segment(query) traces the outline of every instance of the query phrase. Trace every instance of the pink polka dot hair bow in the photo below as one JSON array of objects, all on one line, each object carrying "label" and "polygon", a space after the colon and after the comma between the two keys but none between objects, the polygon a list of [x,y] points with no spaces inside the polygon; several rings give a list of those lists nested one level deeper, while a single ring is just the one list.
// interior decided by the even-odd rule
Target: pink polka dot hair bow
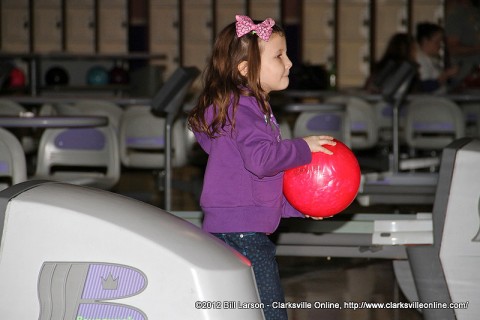
[{"label": "pink polka dot hair bow", "polygon": [[250,32],[256,33],[263,41],[268,41],[272,32],[272,28],[275,24],[275,20],[268,18],[264,21],[262,23],[256,24],[248,16],[236,15],[236,32],[238,37],[241,37],[246,34]]}]

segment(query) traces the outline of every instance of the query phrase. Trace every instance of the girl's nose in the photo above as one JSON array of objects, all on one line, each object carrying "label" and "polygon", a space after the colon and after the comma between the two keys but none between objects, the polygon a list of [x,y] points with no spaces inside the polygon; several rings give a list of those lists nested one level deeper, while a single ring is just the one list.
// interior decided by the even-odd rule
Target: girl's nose
[{"label": "girl's nose", "polygon": [[292,61],[288,58],[288,55],[286,58],[285,68],[288,69],[286,70],[290,69],[293,65]]}]

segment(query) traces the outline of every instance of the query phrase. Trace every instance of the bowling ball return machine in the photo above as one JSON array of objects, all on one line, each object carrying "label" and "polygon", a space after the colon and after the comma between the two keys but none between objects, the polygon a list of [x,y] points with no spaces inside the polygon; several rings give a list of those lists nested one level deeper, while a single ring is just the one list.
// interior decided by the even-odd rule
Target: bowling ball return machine
[{"label": "bowling ball return machine", "polygon": [[[82,319],[127,319],[132,320],[167,319],[264,319],[250,262],[219,240],[190,223],[158,208],[133,199],[101,190],[56,182],[28,181],[13,186],[0,193],[0,312],[5,319],[77,320]],[[243,302],[255,307],[240,308]]]}]

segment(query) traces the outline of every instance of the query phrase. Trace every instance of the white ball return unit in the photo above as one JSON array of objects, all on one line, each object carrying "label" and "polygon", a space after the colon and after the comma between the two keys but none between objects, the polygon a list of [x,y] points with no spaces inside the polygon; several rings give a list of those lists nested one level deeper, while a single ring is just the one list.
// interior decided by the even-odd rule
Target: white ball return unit
[{"label": "white ball return unit", "polygon": [[264,319],[252,269],[248,260],[217,239],[190,223],[148,204],[102,190],[55,182],[37,181],[27,181],[13,186],[0,192],[0,313],[4,319],[75,320],[97,319],[112,320],[203,319]]}]

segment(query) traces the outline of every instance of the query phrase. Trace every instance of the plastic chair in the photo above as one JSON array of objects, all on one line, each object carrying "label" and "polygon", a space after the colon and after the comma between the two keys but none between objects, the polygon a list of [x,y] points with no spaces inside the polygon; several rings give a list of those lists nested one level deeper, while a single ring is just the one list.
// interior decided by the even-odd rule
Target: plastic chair
[{"label": "plastic chair", "polygon": [[[122,163],[125,167],[163,170],[165,167],[165,118],[157,117],[152,114],[149,106],[130,106],[124,112],[121,119],[119,132],[120,158]],[[172,163],[173,167],[179,167],[184,166],[187,162],[187,132],[183,120],[179,119],[174,122],[172,129],[172,143],[173,147],[172,158]]]},{"label": "plastic chair", "polygon": [[463,114],[459,106],[446,98],[431,96],[414,97],[406,106],[405,125],[404,136],[405,134],[405,142],[409,149],[410,157],[399,162],[399,168],[403,170],[412,170],[429,168],[430,171],[436,171],[440,163],[440,155],[443,148],[456,139],[461,138],[465,136],[465,126]]},{"label": "plastic chair", "polygon": [[42,179],[62,181],[78,185],[91,186],[103,189],[111,189],[118,181],[120,177],[120,164],[118,139],[117,134],[111,126],[91,128],[51,129],[45,130],[41,137],[40,141],[35,175],[29,179]]},{"label": "plastic chair", "polygon": [[[350,131],[348,125],[348,115],[344,109],[331,110],[333,109],[322,110],[321,104],[318,107],[318,111],[307,111],[301,112],[295,121],[293,131],[293,137],[303,137],[313,135],[329,135],[341,141],[348,146],[351,146]],[[309,106],[315,106],[315,104],[309,104]]]},{"label": "plastic chair", "polygon": [[26,160],[24,151],[22,146],[16,137],[10,132],[0,127],[0,191],[12,185],[25,181],[27,177]]},{"label": "plastic chair", "polygon": [[405,123],[405,139],[406,143],[411,149],[416,150],[438,151],[445,147],[454,140],[465,136],[465,127],[464,116],[460,108],[457,104],[446,98],[431,96],[414,97],[406,106]]},{"label": "plastic chair", "polygon": [[345,103],[348,117],[350,133],[350,140],[351,148],[354,149],[360,150],[372,148],[376,146],[378,142],[378,126],[375,120],[375,112],[374,108],[371,104],[360,98],[356,97],[346,97],[338,96],[329,99],[325,102],[341,103]]}]

